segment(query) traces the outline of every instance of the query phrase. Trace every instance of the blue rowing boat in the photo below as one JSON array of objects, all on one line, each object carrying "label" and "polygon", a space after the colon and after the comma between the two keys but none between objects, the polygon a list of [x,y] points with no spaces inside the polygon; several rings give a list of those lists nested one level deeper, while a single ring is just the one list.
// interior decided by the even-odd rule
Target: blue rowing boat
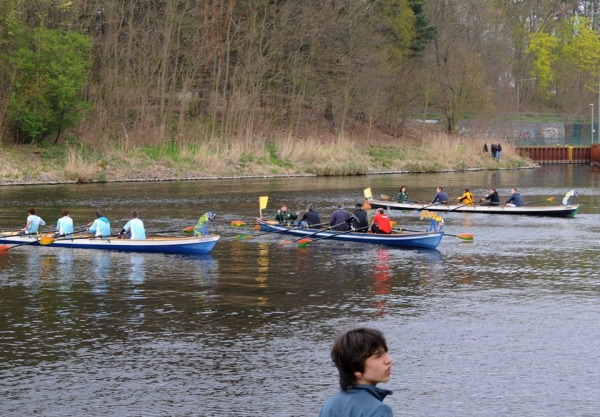
[{"label": "blue rowing boat", "polygon": [[438,247],[444,235],[444,231],[428,232],[409,232],[393,233],[388,235],[384,234],[378,234],[354,232],[342,232],[324,229],[323,230],[280,225],[277,221],[257,218],[256,221],[261,231],[278,233],[292,235],[300,238],[309,236],[313,239],[326,239],[342,242],[350,242],[376,244],[396,247],[409,248],[417,248],[434,249]]},{"label": "blue rowing boat", "polygon": [[127,252],[164,253],[191,254],[207,254],[215,247],[220,237],[213,235],[197,237],[174,237],[152,236],[144,240],[124,239],[120,239],[116,237],[100,238],[95,238],[91,236],[75,236],[72,238],[62,238],[52,239],[47,237],[37,236],[20,236],[12,234],[0,234],[0,244],[10,246],[22,245],[33,246],[40,246],[60,248],[83,249],[110,250],[114,251]]}]

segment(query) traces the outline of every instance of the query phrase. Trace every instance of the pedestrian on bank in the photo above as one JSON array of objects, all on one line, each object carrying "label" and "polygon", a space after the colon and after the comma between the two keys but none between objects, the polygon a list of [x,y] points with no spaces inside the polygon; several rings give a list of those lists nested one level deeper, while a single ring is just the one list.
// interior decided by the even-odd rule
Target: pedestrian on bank
[{"label": "pedestrian on bank", "polygon": [[368,328],[359,328],[345,332],[337,337],[332,348],[331,355],[333,361],[339,372],[339,378],[340,390],[326,401],[319,413],[319,417],[359,417],[364,416],[393,417],[393,413],[390,407],[382,402],[385,397],[392,394],[392,391],[377,387],[377,383],[389,382],[392,371],[392,359],[388,352],[388,348],[383,334],[379,330]]}]

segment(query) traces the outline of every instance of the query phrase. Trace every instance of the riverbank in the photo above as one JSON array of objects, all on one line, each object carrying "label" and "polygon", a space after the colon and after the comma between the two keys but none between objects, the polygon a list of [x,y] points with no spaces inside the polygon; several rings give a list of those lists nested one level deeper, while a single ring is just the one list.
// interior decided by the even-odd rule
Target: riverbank
[{"label": "riverbank", "polygon": [[504,145],[501,161],[493,160],[489,153],[482,151],[484,141],[471,138],[455,138],[442,135],[435,135],[426,139],[403,141],[380,140],[364,143],[357,139],[306,139],[280,138],[275,141],[258,140],[245,144],[212,143],[177,146],[171,143],[162,146],[124,149],[117,147],[98,150],[81,144],[51,145],[1,145],[0,150],[0,185],[21,185],[78,183],[161,181],[182,181],[215,179],[395,174],[531,168],[538,167],[534,162],[517,154],[510,144]]}]

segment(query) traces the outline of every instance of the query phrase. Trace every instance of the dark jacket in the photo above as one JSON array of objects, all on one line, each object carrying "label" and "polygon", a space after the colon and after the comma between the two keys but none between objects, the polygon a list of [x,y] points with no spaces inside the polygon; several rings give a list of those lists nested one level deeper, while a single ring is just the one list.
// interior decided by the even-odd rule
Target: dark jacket
[{"label": "dark jacket", "polygon": [[437,193],[431,203],[432,204],[442,204],[448,202],[448,196],[446,192],[445,191],[441,191]]},{"label": "dark jacket", "polygon": [[505,204],[513,203],[516,207],[520,207],[524,206],[524,202],[522,197],[521,197],[519,193],[513,193],[510,198],[509,198]]},{"label": "dark jacket", "polygon": [[281,212],[276,214],[275,219],[276,220],[278,220],[280,224],[289,223],[296,220],[298,216],[294,214],[289,211],[285,211],[285,212],[281,211]]},{"label": "dark jacket", "polygon": [[320,217],[318,213],[317,212],[313,210],[308,210],[310,211],[305,212],[302,217],[300,221],[300,222],[305,221],[307,222],[309,227],[316,225],[321,223]]},{"label": "dark jacket", "polygon": [[337,208],[332,214],[329,224],[331,226],[336,226],[333,230],[342,231],[348,231],[348,223],[346,223],[349,219],[351,214],[342,208]]},{"label": "dark jacket", "polygon": [[407,192],[401,193],[403,192],[399,192],[397,195],[397,202],[399,203],[403,203],[408,202],[409,197],[408,196]]},{"label": "dark jacket", "polygon": [[499,201],[499,197],[497,191],[492,192],[494,193],[489,193],[489,194],[482,198],[482,200],[487,200],[489,205],[499,205],[500,199]]},{"label": "dark jacket", "polygon": [[360,208],[356,210],[355,210],[352,216],[355,218],[355,222],[352,225],[357,231],[365,233],[368,232],[369,223],[368,221],[367,212]]}]

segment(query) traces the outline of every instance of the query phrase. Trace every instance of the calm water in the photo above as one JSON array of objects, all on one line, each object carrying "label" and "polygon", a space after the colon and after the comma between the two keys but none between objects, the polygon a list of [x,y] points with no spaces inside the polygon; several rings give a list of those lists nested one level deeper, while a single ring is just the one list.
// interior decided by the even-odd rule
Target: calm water
[{"label": "calm water", "polygon": [[[90,221],[97,206],[104,209],[115,230],[125,224],[130,209],[138,209],[148,231],[169,231],[192,225],[199,216],[210,209],[219,215],[211,230],[223,237],[211,255],[201,256],[153,255],[21,247],[0,256],[0,415],[5,416],[315,416],[324,400],[337,390],[337,373],[328,356],[332,340],[340,331],[363,324],[384,330],[394,361],[393,379],[384,386],[395,391],[386,401],[398,416],[599,416],[600,398],[596,384],[600,377],[600,305],[599,250],[600,172],[585,166],[548,166],[537,170],[335,178],[259,179],[214,181],[13,187],[0,187],[0,218],[2,230],[22,227],[29,204],[50,224],[54,224],[63,208],[70,208],[76,226]],[[327,218],[339,201],[350,207],[362,199],[363,188],[372,187],[373,193],[393,195],[405,184],[412,199],[431,200],[437,185],[444,186],[454,198],[468,185],[478,198],[494,185],[505,200],[511,187],[518,186],[527,203],[554,197],[557,203],[570,188],[580,191],[583,208],[575,219],[552,219],[452,213],[444,216],[447,233],[474,233],[473,244],[446,236],[437,251],[414,251],[322,241],[303,249],[279,245],[282,235],[270,234],[237,241],[234,237],[243,230],[229,227],[232,220],[242,220],[251,225],[258,212],[258,195],[270,196],[265,216],[272,216],[281,201],[296,210],[311,202]],[[428,227],[415,214],[394,213],[393,217],[407,229]]]}]

